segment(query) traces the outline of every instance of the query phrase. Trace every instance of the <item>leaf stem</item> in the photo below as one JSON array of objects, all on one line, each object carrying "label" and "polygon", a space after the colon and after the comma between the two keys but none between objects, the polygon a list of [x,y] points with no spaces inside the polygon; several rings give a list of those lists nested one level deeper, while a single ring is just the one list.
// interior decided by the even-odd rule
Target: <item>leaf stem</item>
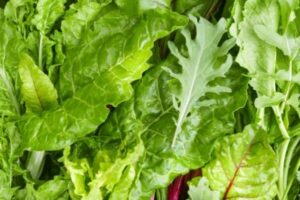
[{"label": "leaf stem", "polygon": [[40,176],[41,175],[44,164],[45,158],[45,151],[33,151],[35,152],[31,152],[31,153],[28,160],[27,169],[30,173],[33,179],[37,180]]},{"label": "leaf stem", "polygon": [[287,87],[285,91],[285,95],[284,100],[281,105],[280,110],[281,113],[283,113],[288,99],[289,94],[293,86],[291,85],[293,85],[292,82],[292,76],[293,76],[292,72],[293,74],[292,69],[292,64],[293,60],[291,59],[290,58],[289,65],[289,79]]},{"label": "leaf stem", "polygon": [[[292,158],[294,152],[300,140],[300,137],[297,137],[296,139],[291,142],[288,153],[287,154],[285,161],[285,166],[284,179],[284,183],[287,184],[285,188],[285,190],[283,196],[281,196],[281,199],[284,200],[287,198],[287,195],[294,180],[292,177],[289,181],[288,178],[290,165]],[[295,174],[300,166],[300,160],[299,158],[298,162],[295,167],[292,173],[290,174]]]},{"label": "leaf stem", "polygon": [[290,140],[291,139],[285,139],[282,143],[280,148],[279,157],[279,195],[280,197],[284,195],[285,187],[286,189],[287,183],[285,181],[285,167],[286,155],[287,153]]},{"label": "leaf stem", "polygon": [[43,69],[43,65],[42,67],[43,63],[42,61],[43,57],[43,35],[44,34],[40,33],[39,47],[38,58],[38,63],[40,68]]},{"label": "leaf stem", "polygon": [[276,119],[278,125],[281,132],[282,136],[284,139],[288,139],[290,138],[287,130],[284,124],[281,114],[279,107],[280,106],[273,106],[272,108],[274,112]]}]

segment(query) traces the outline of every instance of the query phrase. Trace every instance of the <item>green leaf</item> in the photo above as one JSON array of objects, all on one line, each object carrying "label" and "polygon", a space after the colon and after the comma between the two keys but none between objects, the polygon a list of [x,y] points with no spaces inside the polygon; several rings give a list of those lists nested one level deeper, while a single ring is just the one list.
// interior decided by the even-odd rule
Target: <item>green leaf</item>
[{"label": "green leaf", "polygon": [[270,97],[266,96],[260,96],[255,99],[255,106],[258,108],[270,107],[275,105],[279,105],[284,99],[285,97],[286,96],[281,93],[275,93],[274,95]]},{"label": "green leaf", "polygon": [[17,31],[14,26],[5,19],[2,12],[0,10],[0,24],[1,22],[0,31],[0,116],[9,116],[16,115],[20,114],[20,107],[18,99],[17,75],[18,77],[17,69],[19,61],[19,55],[24,49],[24,44],[22,41],[21,36]]},{"label": "green leaf", "polygon": [[159,8],[169,8],[171,3],[171,0],[130,0],[132,1],[124,0],[115,0],[115,3],[122,9],[126,10],[126,12],[130,12],[130,14],[139,14],[144,11],[147,10]]},{"label": "green leaf", "polygon": [[189,196],[189,200],[219,200],[220,198],[220,192],[216,191],[212,191],[209,187],[209,185],[208,180],[204,177],[202,178],[195,178],[188,184],[189,186],[189,190],[188,192]]},{"label": "green leaf", "polygon": [[270,32],[276,32],[278,28],[279,15],[277,1],[273,0],[259,1],[261,0],[253,0],[245,1],[239,0],[234,3],[233,14],[234,22],[231,27],[231,33],[236,39],[237,45],[241,48],[236,59],[241,66],[247,69],[252,77],[250,83],[252,87],[256,90],[259,95],[272,96],[275,91],[275,81],[264,74],[275,74],[276,62],[276,48],[273,46],[261,40],[255,33],[255,28],[257,24],[263,26]]},{"label": "green leaf", "polygon": [[186,13],[193,14],[194,16],[201,17],[199,16],[205,17],[209,16],[214,9],[218,2],[217,0],[178,0],[176,1],[175,2],[175,10],[179,12],[180,13]]},{"label": "green leaf", "polygon": [[32,112],[40,112],[44,110],[47,110],[56,106],[57,104],[57,94],[56,90],[53,85],[48,76],[42,72],[34,62],[30,56],[23,54],[20,61],[19,68],[19,73],[21,81],[21,93],[25,101],[26,105],[27,111]]},{"label": "green leaf", "polygon": [[58,0],[54,1],[50,0],[39,0],[36,6],[37,13],[34,17],[32,21],[32,22],[42,34],[47,34],[52,28],[57,19],[63,15],[64,11],[64,5],[66,2],[66,0]]},{"label": "green leaf", "polygon": [[[99,125],[104,122],[110,112],[106,105],[116,106],[122,102],[128,100],[132,94],[131,82],[140,78],[143,72],[150,66],[146,63],[152,54],[151,49],[155,40],[159,38],[163,37],[186,23],[186,18],[166,10],[150,10],[140,19],[140,23],[138,23],[130,29],[131,33],[130,38],[120,33],[109,40],[95,39],[87,43],[85,42],[90,40],[87,34],[82,40],[84,46],[78,46],[68,50],[66,62],[62,67],[60,71],[60,93],[62,101],[61,106],[55,109],[44,112],[40,115],[30,114],[25,114],[17,124],[22,135],[23,149],[41,150],[55,150],[63,148],[73,143],[82,137],[96,130]],[[94,32],[89,33],[95,38]],[[93,45],[97,50],[90,46]]]},{"label": "green leaf", "polygon": [[[182,67],[182,73],[175,73],[169,70],[170,74],[180,82],[181,88],[179,94],[175,94],[176,100],[174,107],[178,109],[179,115],[176,122],[176,128],[172,145],[175,145],[178,135],[181,131],[183,124],[191,110],[195,105],[197,101],[207,93],[216,93],[231,92],[230,88],[219,85],[209,86],[209,83],[219,77],[224,77],[231,66],[232,62],[232,58],[228,52],[234,46],[234,40],[230,39],[226,41],[219,47],[218,45],[225,32],[226,21],[222,18],[215,26],[203,18],[198,21],[195,17],[190,16],[191,21],[195,24],[197,33],[196,37],[193,41],[190,33],[186,28],[182,32],[186,41],[186,45],[188,52],[187,58],[181,54],[176,46],[170,41],[169,46],[172,54],[178,59],[179,63]],[[181,105],[178,107],[178,102]]]},{"label": "green leaf", "polygon": [[[175,63],[169,60],[170,63],[163,63],[147,72],[143,78],[135,85],[135,92],[133,97],[128,101],[117,107],[100,129],[99,134],[99,139],[94,143],[100,143],[100,147],[96,148],[91,148],[86,152],[95,152],[106,157],[95,158],[93,163],[104,167],[100,168],[96,167],[96,173],[108,173],[107,176],[120,177],[120,175],[116,176],[114,168],[115,164],[127,158],[140,145],[140,137],[142,140],[143,148],[137,162],[130,164],[126,163],[126,166],[132,170],[131,174],[134,174],[133,182],[129,181],[124,182],[127,176],[118,179],[118,184],[122,185],[125,184],[130,188],[126,191],[110,190],[108,186],[102,186],[100,191],[109,191],[111,196],[124,196],[131,200],[140,199],[149,199],[156,188],[166,187],[177,175],[185,173],[190,169],[195,169],[209,161],[214,141],[219,137],[233,130],[234,122],[234,117],[233,112],[243,106],[246,100],[247,78],[241,77],[242,71],[237,68],[232,68],[228,74],[228,78],[222,78],[215,80],[214,84],[220,84],[231,88],[233,92],[222,94],[210,94],[205,97],[215,103],[208,107],[203,107],[193,110],[192,114],[185,123],[183,131],[178,140],[180,140],[172,150],[171,143],[175,127],[173,120],[177,113],[172,104],[172,95],[169,90],[169,84],[172,79],[169,74],[162,70],[162,66],[175,66]],[[112,179],[111,183],[115,183],[115,179]],[[228,112],[228,116],[223,114]]]},{"label": "green leaf", "polygon": [[112,1],[111,0],[107,0],[99,2],[100,1],[94,0],[78,0],[76,3],[72,4],[66,13],[62,22],[62,23],[61,27],[64,40],[64,42],[68,45],[77,45],[80,40],[83,36],[83,32],[89,24],[93,22],[95,18],[99,13],[104,6],[105,6]]},{"label": "green leaf", "polygon": [[[153,46],[153,41],[166,35],[170,32],[178,28],[187,23],[186,18],[167,10],[158,9],[145,12],[142,17],[132,17],[121,10],[115,8],[93,23],[94,27],[90,27],[80,40],[80,44],[67,46],[66,60],[61,69],[60,74],[59,86],[61,98],[65,99],[70,96],[79,89],[92,81],[107,70],[111,70],[114,68],[121,68],[129,62],[135,58],[148,56],[150,58],[150,50]],[[136,65],[141,65],[137,61]],[[123,76],[126,76],[126,72],[124,72]],[[92,41],[90,38],[94,38]]]},{"label": "green leaf", "polygon": [[275,196],[277,191],[276,186],[276,182],[278,177],[277,172],[277,165],[276,156],[271,147],[267,142],[267,138],[264,132],[258,129],[253,125],[248,125],[241,134],[240,133],[222,138],[216,143],[213,158],[203,169],[203,176],[208,178],[210,186],[213,190],[220,191],[223,199],[242,199],[246,198],[265,199],[271,199]]},{"label": "green leaf", "polygon": [[42,199],[49,200],[65,200],[69,199],[68,190],[68,180],[64,180],[62,177],[56,176],[58,177],[55,177],[51,180],[46,182],[41,185],[36,189],[35,188],[33,184],[29,183],[26,185],[25,189],[19,190],[15,196],[14,195],[14,199],[19,200],[24,200],[22,199],[31,200],[38,200]]},{"label": "green leaf", "polygon": [[300,37],[298,38],[291,37],[287,37],[287,35],[280,35],[276,32],[271,32],[268,28],[263,25],[255,25],[254,28],[254,30],[258,37],[265,42],[271,45],[280,49],[285,55],[290,57],[292,58],[296,56],[299,50],[300,41]]},{"label": "green leaf", "polygon": [[9,0],[6,4],[4,10],[4,14],[7,19],[15,24],[20,34],[25,38],[27,35],[28,29],[31,29],[32,24],[32,20],[35,14],[35,8],[36,0]]}]

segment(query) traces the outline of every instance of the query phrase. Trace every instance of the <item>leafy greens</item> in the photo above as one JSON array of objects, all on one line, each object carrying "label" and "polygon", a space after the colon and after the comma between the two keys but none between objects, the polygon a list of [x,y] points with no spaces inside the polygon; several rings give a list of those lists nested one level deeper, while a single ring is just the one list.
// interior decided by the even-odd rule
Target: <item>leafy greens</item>
[{"label": "leafy greens", "polygon": [[300,193],[299,171],[300,167],[300,65],[299,0],[236,0],[232,1],[184,0],[38,0],[8,0],[0,2],[0,199],[7,200],[65,200],[69,199],[96,200],[127,200],[187,200],[252,199],[296,200]]}]

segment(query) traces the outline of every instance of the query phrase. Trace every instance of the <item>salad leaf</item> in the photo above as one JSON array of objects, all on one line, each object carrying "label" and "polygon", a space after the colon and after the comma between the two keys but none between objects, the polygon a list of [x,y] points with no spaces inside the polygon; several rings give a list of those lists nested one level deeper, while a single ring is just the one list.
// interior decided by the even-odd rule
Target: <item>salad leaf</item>
[{"label": "salad leaf", "polygon": [[0,28],[0,88],[0,116],[10,116],[19,114],[21,112],[20,110],[19,99],[18,94],[15,88],[17,73],[16,74],[18,64],[19,62],[19,58],[15,56],[24,50],[24,44],[21,40],[21,36],[13,26],[5,19],[2,11],[0,11],[0,23],[2,24]]},{"label": "salad leaf", "polygon": [[52,28],[54,24],[60,16],[61,17],[64,13],[64,5],[66,2],[66,0],[50,1],[52,0],[39,0],[36,7],[37,13],[33,18],[32,22],[42,34],[47,34]]},{"label": "salad leaf", "polygon": [[[231,92],[230,88],[219,85],[209,86],[209,83],[218,77],[224,77],[232,63],[232,58],[230,55],[226,55],[234,44],[234,40],[230,39],[225,42],[218,48],[218,43],[220,42],[221,38],[225,32],[225,22],[222,18],[215,26],[211,24],[201,17],[199,23],[195,17],[191,16],[190,19],[195,24],[197,33],[196,37],[193,41],[190,33],[186,28],[182,32],[186,40],[186,45],[188,52],[188,56],[186,57],[180,53],[178,49],[173,43],[168,43],[172,54],[179,60],[179,63],[182,67],[182,73],[173,73],[172,71],[168,70],[173,77],[179,80],[181,85],[181,89],[179,93],[174,95],[177,97],[174,101],[174,107],[178,110],[179,114],[176,124],[176,128],[172,144],[174,146],[176,142],[178,135],[181,131],[184,122],[191,110],[195,105],[197,101],[207,93],[216,93]],[[206,101],[196,106],[207,106],[212,102]],[[226,61],[219,61],[223,58]],[[180,106],[178,106],[178,102],[180,102]]]},{"label": "salad leaf", "polygon": [[[215,139],[233,129],[233,112],[245,103],[245,96],[238,95],[246,92],[247,78],[236,78],[241,71],[234,67],[227,76],[232,77],[233,82],[221,78],[217,82],[232,88],[233,93],[228,93],[225,95],[215,94],[208,97],[214,99],[217,103],[208,108],[203,107],[193,112],[193,117],[189,118],[186,128],[183,133],[179,138],[182,143],[176,145],[174,153],[171,147],[171,142],[175,128],[172,117],[176,116],[176,111],[173,107],[172,100],[172,95],[168,91],[168,82],[173,80],[162,68],[162,66],[158,65],[145,74],[142,80],[135,84],[135,94],[129,101],[122,104],[114,111],[107,121],[101,128],[99,132],[102,140],[93,139],[96,141],[88,143],[100,143],[100,146],[92,146],[84,148],[81,146],[74,147],[73,154],[68,159],[80,169],[75,170],[68,170],[75,173],[79,171],[83,180],[88,178],[98,180],[96,174],[107,174],[104,176],[111,178],[98,187],[104,197],[107,191],[111,196],[126,197],[129,199],[149,199],[154,189],[168,184],[176,174],[184,173],[190,168],[196,168],[204,164],[210,159],[210,155]],[[86,153],[78,154],[74,152],[93,152],[94,158],[90,163],[88,168],[84,167],[86,162],[81,160]],[[126,184],[127,191],[122,190],[122,192],[113,189],[116,184]],[[222,113],[224,109],[223,105],[227,105],[229,115],[217,115],[214,113]],[[83,188],[85,180],[78,185],[74,179],[72,183],[79,186],[76,188]],[[172,66],[172,59],[162,65]],[[131,171],[130,181],[128,180],[127,171]],[[88,169],[97,169],[91,173],[96,175],[91,175]],[[230,96],[233,94],[237,96],[234,101]],[[198,118],[200,112],[206,114]],[[205,141],[200,139],[205,137]],[[243,82],[243,86],[239,85]]]},{"label": "salad leaf", "polygon": [[189,185],[189,189],[188,193],[190,198],[188,199],[191,200],[208,200],[206,199],[215,200],[219,200],[220,198],[220,193],[216,191],[211,191],[211,190],[208,185],[208,180],[204,177],[202,178],[195,178],[191,181]]},{"label": "salad leaf", "polygon": [[[64,101],[61,106],[55,109],[44,112],[40,115],[32,114],[25,114],[17,124],[22,136],[23,144],[23,149],[40,150],[54,150],[63,148],[71,144],[80,138],[94,131],[108,116],[109,110],[106,106],[111,105],[116,106],[127,99],[131,96],[132,90],[130,83],[139,78],[144,71],[149,67],[147,61],[151,55],[150,49],[156,39],[163,36],[181,25],[185,24],[185,19],[171,14],[170,18],[165,18],[158,28],[154,29],[157,20],[160,19],[160,15],[169,15],[166,11],[159,10],[157,11],[149,11],[143,20],[131,30],[133,33],[132,37],[128,38],[121,35],[110,41],[116,43],[109,45],[112,51],[118,52],[118,55],[123,55],[123,60],[120,56],[114,57],[118,59],[113,61],[109,56],[103,58],[104,63],[98,66],[100,71],[98,75],[94,64],[97,64],[98,59],[95,54],[91,55],[90,49],[77,47],[85,58],[74,65],[62,66],[65,70],[70,69],[73,73],[62,70],[61,72],[64,78],[60,85],[64,89],[65,93],[69,91],[69,86],[76,93]],[[76,69],[81,70],[76,73],[75,66],[81,66],[85,66],[86,72],[81,73],[82,67]],[[146,35],[140,35],[141,31],[144,31],[146,27],[150,27],[153,26],[153,29],[149,29]],[[174,26],[169,22],[173,19],[177,19],[178,26]],[[119,48],[119,44],[126,44],[122,52]],[[108,53],[106,47],[105,51],[99,55],[104,56]],[[68,74],[77,78],[68,80]],[[89,73],[89,78],[85,78],[85,73]],[[85,64],[84,59],[90,60]],[[100,41],[94,40],[96,45]],[[76,61],[73,54],[72,61]],[[56,126],[51,126],[51,124],[56,124]],[[60,94],[64,97],[61,91]],[[99,51],[101,51],[101,45]]]},{"label": "salad leaf", "polygon": [[18,191],[18,192],[14,198],[18,200],[24,199],[37,200],[41,199],[50,200],[56,199],[59,200],[63,200],[68,199],[68,180],[64,180],[63,178],[59,177],[55,177],[54,179],[43,184],[36,189],[34,187],[32,184],[27,184],[25,189]]},{"label": "salad leaf", "polygon": [[[293,200],[299,198],[300,140],[300,72],[299,29],[300,23],[299,0],[242,0],[228,1],[212,0],[60,0],[56,1],[42,0],[7,0],[0,3],[0,199],[59,200],[67,199],[100,200],[128,199],[132,200],[227,199],[268,199]],[[186,184],[196,173],[199,177]]]},{"label": "salad leaf", "polygon": [[43,73],[35,64],[31,57],[25,54],[23,54],[20,60],[19,68],[19,72],[21,81],[21,93],[26,103],[27,111],[37,112],[41,112],[43,110],[47,110],[57,105],[57,92],[53,85],[48,76]]},{"label": "salad leaf", "polygon": [[[241,49],[238,54],[236,60],[240,65],[248,70],[251,77],[250,85],[256,90],[259,95],[272,96],[275,91],[275,80],[268,78],[267,74],[271,75],[275,73],[276,61],[276,49],[272,46],[262,41],[255,33],[254,28],[258,25],[263,25],[270,31],[276,31],[278,27],[278,6],[275,0],[262,1],[252,0],[244,2],[239,0],[234,2],[233,17],[235,21],[231,28],[231,33],[236,39],[237,44]],[[258,11],[257,14],[253,15],[253,12]]]},{"label": "salad leaf", "polygon": [[277,180],[276,155],[269,144],[268,145],[266,135],[262,130],[258,129],[253,125],[248,125],[243,132],[233,135],[227,136],[219,140],[216,144],[213,156],[213,160],[203,168],[203,176],[209,180],[209,185],[213,190],[220,191],[223,199],[231,198],[232,199],[253,198],[260,199],[271,199],[276,196],[277,189],[275,184]]}]

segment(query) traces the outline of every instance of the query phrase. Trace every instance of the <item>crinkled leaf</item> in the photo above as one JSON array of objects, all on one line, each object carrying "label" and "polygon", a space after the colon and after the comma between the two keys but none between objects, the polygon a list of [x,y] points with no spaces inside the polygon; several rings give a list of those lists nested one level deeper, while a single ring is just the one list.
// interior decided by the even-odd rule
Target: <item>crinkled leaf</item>
[{"label": "crinkled leaf", "polygon": [[59,17],[63,15],[64,11],[64,5],[66,2],[66,0],[54,0],[56,1],[50,0],[39,0],[36,6],[37,13],[34,17],[32,23],[36,26],[38,30],[42,32],[42,34],[47,34],[52,28],[54,24]]},{"label": "crinkled leaf", "polygon": [[19,69],[19,73],[21,81],[21,93],[25,101],[28,111],[36,112],[40,112],[44,110],[47,110],[57,105],[57,92],[49,78],[46,74],[44,74],[34,62],[30,56],[23,54],[20,60]]},{"label": "crinkled leaf", "polygon": [[[132,71],[135,67],[133,65],[129,66],[127,60],[132,60],[139,57],[151,56],[150,51],[153,45],[153,41],[161,37],[187,23],[186,18],[167,10],[156,9],[145,12],[142,17],[132,17],[121,10],[115,8],[102,17],[93,24],[94,27],[89,29],[81,39],[81,43],[74,46],[70,45],[66,54],[66,60],[60,71],[60,78],[59,82],[61,98],[65,98],[70,96],[80,88],[86,84],[91,82],[96,77],[108,70],[112,71],[114,67],[122,69],[122,65],[127,65]],[[136,65],[140,65],[137,61]],[[92,40],[89,38],[95,38]],[[117,69],[113,70],[121,71]],[[122,74],[126,76],[126,73]]]},{"label": "crinkled leaf", "polygon": [[116,4],[123,9],[124,9],[128,12],[131,12],[131,14],[138,14],[143,11],[151,9],[162,8],[169,8],[170,6],[171,0],[131,0],[129,4],[128,1],[129,0],[115,0]]},{"label": "crinkled leaf", "polygon": [[188,192],[189,196],[189,200],[219,200],[220,198],[220,193],[217,191],[212,191],[209,187],[208,180],[204,177],[202,178],[194,178],[189,184],[189,190]]},{"label": "crinkled leaf", "polygon": [[[44,112],[40,115],[30,114],[24,115],[17,123],[23,139],[23,146],[25,149],[44,150],[53,150],[63,148],[95,130],[108,116],[109,110],[106,106],[111,105],[116,106],[122,102],[130,98],[132,91],[131,82],[140,78],[143,72],[149,67],[147,61],[151,55],[151,49],[155,40],[168,34],[186,23],[185,18],[169,11],[160,10],[152,11],[147,12],[140,22],[131,28],[131,38],[119,33],[119,37],[112,38],[112,40],[106,41],[95,39],[91,41],[95,48],[99,48],[98,54],[95,54],[95,49],[88,44],[84,42],[85,48],[81,46],[76,46],[72,53],[66,55],[67,64],[62,67],[61,74],[62,80],[60,85],[65,93],[70,94],[69,91],[74,91],[75,93],[62,102],[61,106],[55,109]],[[79,62],[74,58],[81,58],[83,59]],[[120,46],[126,45],[120,49]],[[79,55],[85,56],[84,58]]]},{"label": "crinkled leaf", "polygon": [[19,200],[27,199],[30,200],[38,200],[42,199],[47,200],[64,200],[68,199],[68,186],[69,180],[64,180],[63,178],[59,177],[54,177],[54,179],[46,182],[44,183],[36,189],[35,189],[33,185],[29,183],[27,184],[25,189],[19,190],[17,194],[15,195],[14,199]]},{"label": "crinkled leaf", "polygon": [[[215,80],[215,84],[220,84],[232,88],[233,93],[207,95],[207,98],[214,102],[210,108],[204,107],[194,110],[191,116],[186,122],[183,133],[179,138],[179,141],[174,148],[175,152],[171,147],[171,142],[175,128],[173,120],[177,113],[172,104],[172,96],[169,91],[168,82],[173,79],[167,73],[162,70],[161,66],[157,66],[148,72],[135,86],[135,92],[134,97],[117,108],[100,130],[99,134],[101,147],[98,151],[92,148],[90,151],[96,151],[102,157],[94,159],[94,164],[104,166],[100,168],[96,167],[95,174],[100,173],[107,173],[107,176],[118,177],[118,185],[124,184],[125,179],[129,189],[120,191],[108,189],[110,187],[102,185],[102,191],[110,191],[112,196],[128,196],[129,200],[140,199],[149,199],[155,189],[161,187],[166,187],[177,174],[185,173],[192,168],[196,168],[203,165],[210,159],[210,155],[215,139],[224,134],[232,131],[234,124],[233,112],[244,104],[246,99],[246,89],[247,79],[240,76],[242,70],[235,68],[229,71],[228,76],[231,79],[222,78]],[[129,182],[125,172],[124,179],[115,174],[114,165],[122,160],[125,161],[130,154],[140,145],[140,137],[144,146],[138,161],[133,164],[124,163],[130,169],[132,177]],[[113,185],[117,185],[114,178],[109,182]],[[171,66],[170,63],[162,65]],[[123,169],[123,165],[118,165]],[[229,113],[225,116],[223,113]],[[234,94],[234,98],[230,97]]]},{"label": "crinkled leaf", "polygon": [[208,178],[210,187],[214,190],[221,192],[221,197],[224,199],[242,199],[246,198],[265,199],[271,199],[275,196],[277,191],[276,186],[276,182],[278,177],[277,172],[277,166],[276,155],[269,144],[267,142],[267,138],[264,132],[258,129],[253,125],[248,125],[242,133],[232,135],[222,138],[216,143],[213,158],[203,169],[203,176]]},{"label": "crinkled leaf", "polygon": [[1,22],[0,31],[0,115],[8,116],[15,115],[20,113],[20,106],[18,100],[18,94],[15,87],[16,82],[17,78],[17,69],[19,61],[19,55],[24,49],[24,44],[21,39],[21,37],[13,25],[8,22],[4,19],[3,12],[0,11],[0,24]]},{"label": "crinkled leaf", "polygon": [[36,0],[11,0],[6,3],[4,10],[4,14],[6,18],[10,21],[14,22],[17,25],[18,31],[24,38],[26,37],[28,33],[28,29],[31,29],[32,24],[32,20],[35,14],[35,8]]},{"label": "crinkled leaf", "polygon": [[256,25],[264,26],[270,32],[277,32],[279,17],[277,0],[268,0],[264,1],[256,0],[243,1],[239,0],[234,3],[233,16],[235,23],[232,24],[231,29],[231,33],[236,39],[237,45],[241,48],[236,59],[239,64],[248,70],[252,77],[250,84],[260,95],[272,96],[275,91],[275,81],[264,74],[274,74],[276,65],[276,48],[268,43],[262,41],[255,33],[254,29]]},{"label": "crinkled leaf", "polygon": [[64,41],[67,45],[77,45],[83,35],[83,32],[88,25],[94,20],[96,16],[101,10],[106,5],[112,1],[110,0],[106,0],[101,2],[101,3],[95,0],[78,0],[76,3],[72,4],[66,13],[62,22],[61,28],[62,30]]}]

